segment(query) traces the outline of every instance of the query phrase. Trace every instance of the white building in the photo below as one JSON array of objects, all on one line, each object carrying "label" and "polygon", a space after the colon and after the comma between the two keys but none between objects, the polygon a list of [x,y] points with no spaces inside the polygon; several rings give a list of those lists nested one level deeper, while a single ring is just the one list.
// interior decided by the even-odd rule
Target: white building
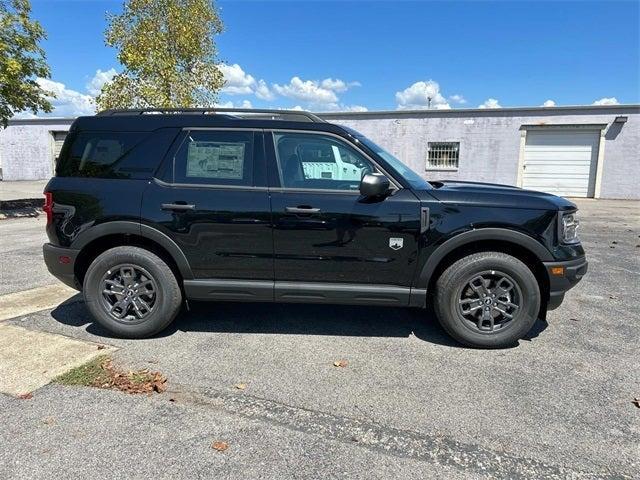
[{"label": "white building", "polygon": [[[453,179],[508,184],[573,197],[640,199],[640,105],[635,105],[434,110],[330,113],[320,115],[333,123],[344,124],[361,132],[391,152],[427,179]],[[49,178],[53,171],[55,158],[73,119],[44,119],[12,120],[6,130],[0,130],[0,166],[3,180],[32,180]]]}]

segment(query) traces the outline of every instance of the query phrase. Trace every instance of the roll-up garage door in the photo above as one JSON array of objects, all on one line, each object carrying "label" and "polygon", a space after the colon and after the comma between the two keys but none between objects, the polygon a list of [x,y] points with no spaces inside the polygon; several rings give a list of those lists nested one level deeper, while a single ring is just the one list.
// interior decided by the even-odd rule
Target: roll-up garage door
[{"label": "roll-up garage door", "polygon": [[54,160],[58,158],[60,154],[64,141],[67,135],[67,132],[52,132],[53,137],[54,141]]},{"label": "roll-up garage door", "polygon": [[600,137],[600,131],[568,130],[532,130],[527,132],[524,156],[523,188],[546,192],[562,196],[577,197],[592,197],[594,192],[595,175]]}]

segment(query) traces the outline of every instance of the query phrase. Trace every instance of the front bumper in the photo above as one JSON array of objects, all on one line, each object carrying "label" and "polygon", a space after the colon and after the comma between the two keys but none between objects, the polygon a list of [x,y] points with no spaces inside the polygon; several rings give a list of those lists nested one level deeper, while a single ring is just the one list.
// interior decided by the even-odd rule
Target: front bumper
[{"label": "front bumper", "polygon": [[75,276],[74,269],[76,259],[80,250],[58,247],[47,243],[43,245],[43,255],[46,266],[50,273],[65,284],[77,290],[82,290]]},{"label": "front bumper", "polygon": [[549,301],[547,306],[547,310],[552,310],[560,306],[564,298],[565,292],[574,287],[582,278],[587,273],[588,263],[584,256],[574,260],[558,262],[544,262],[544,266],[549,279]]}]

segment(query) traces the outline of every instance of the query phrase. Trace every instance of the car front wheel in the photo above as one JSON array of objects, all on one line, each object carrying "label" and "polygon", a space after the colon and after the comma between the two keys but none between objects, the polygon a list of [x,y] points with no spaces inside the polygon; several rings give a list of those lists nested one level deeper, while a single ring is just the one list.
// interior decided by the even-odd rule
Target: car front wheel
[{"label": "car front wheel", "polygon": [[454,339],[467,346],[486,348],[500,348],[514,345],[531,330],[540,309],[541,298],[539,285],[532,271],[520,260],[512,256],[499,252],[482,252],[467,256],[455,262],[444,271],[436,283],[435,310],[441,325]]},{"label": "car front wheel", "polygon": [[97,322],[117,336],[128,338],[143,338],[151,336],[167,327],[173,320],[179,311],[182,299],[181,291],[175,276],[170,267],[154,253],[139,247],[115,247],[100,254],[91,264],[86,273],[83,284],[83,292],[87,307]]}]

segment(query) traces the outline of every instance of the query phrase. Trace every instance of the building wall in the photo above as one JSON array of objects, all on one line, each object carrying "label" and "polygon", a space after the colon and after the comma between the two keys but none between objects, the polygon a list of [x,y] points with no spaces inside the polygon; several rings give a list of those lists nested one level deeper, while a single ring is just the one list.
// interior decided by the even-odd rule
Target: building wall
[{"label": "building wall", "polygon": [[[531,109],[469,110],[403,112],[382,112],[323,114],[324,119],[356,129],[392,153],[427,179],[455,179],[517,185],[520,154],[521,128],[527,125],[569,125],[606,124],[601,198],[640,199],[640,109],[636,106],[619,106],[615,107],[599,107]],[[438,142],[455,141],[460,142],[459,170],[455,171],[426,170],[428,142]],[[614,118],[623,115],[629,119],[625,124],[613,124]]]},{"label": "building wall", "polygon": [[[448,110],[332,113],[321,115],[328,120],[354,128],[389,150],[427,179],[456,179],[517,185],[518,179],[521,132],[523,125],[568,125],[605,124],[605,144],[600,198],[617,198],[640,199],[640,106],[600,106],[596,107],[568,107],[488,110]],[[52,152],[53,144],[51,132],[68,130],[73,119],[12,120],[7,128],[0,131],[0,166],[3,180],[27,180],[48,179],[52,174]],[[458,171],[429,171],[425,170],[428,142],[460,141],[460,158]],[[623,124],[612,123],[617,116],[626,116],[629,120]]]},{"label": "building wall", "polygon": [[73,120],[36,119],[32,120],[13,120],[6,129],[0,129],[0,167],[2,171],[2,180],[6,181],[17,180],[38,180],[50,178],[53,174],[53,140],[51,132],[56,131],[68,131]]}]

